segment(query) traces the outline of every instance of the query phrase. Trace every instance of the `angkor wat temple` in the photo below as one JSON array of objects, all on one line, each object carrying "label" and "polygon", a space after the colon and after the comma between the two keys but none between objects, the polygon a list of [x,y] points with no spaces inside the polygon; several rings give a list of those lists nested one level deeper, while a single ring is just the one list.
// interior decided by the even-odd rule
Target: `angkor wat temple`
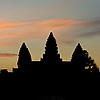
[{"label": "angkor wat temple", "polygon": [[60,58],[60,54],[58,54],[58,49],[57,44],[52,32],[51,32],[47,40],[45,50],[45,54],[43,54],[43,59],[42,57],[40,61],[32,61],[30,53],[25,43],[23,43],[21,47],[19,52],[19,56],[17,64],[18,64],[18,68],[13,68],[13,71],[11,72],[6,71],[8,70],[1,70],[0,77],[1,93],[0,91],[1,97],[6,98],[5,95],[11,95],[12,99],[24,99],[43,100],[70,100],[74,99],[81,100],[85,99],[86,100],[94,99],[96,100],[99,96],[99,85],[100,75],[99,70],[93,59],[90,57],[88,52],[81,47],[80,42],[76,47],[74,53],[73,53],[71,61],[64,61]]}]

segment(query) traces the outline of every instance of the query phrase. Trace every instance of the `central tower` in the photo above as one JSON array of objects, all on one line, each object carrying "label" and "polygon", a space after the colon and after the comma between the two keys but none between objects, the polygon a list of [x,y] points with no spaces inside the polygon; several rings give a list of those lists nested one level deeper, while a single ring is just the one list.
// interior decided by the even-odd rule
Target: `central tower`
[{"label": "central tower", "polygon": [[58,63],[62,62],[62,59],[60,59],[60,54],[58,54],[58,49],[57,44],[52,32],[51,32],[47,40],[45,50],[45,54],[43,54],[43,58],[41,58],[41,62],[48,63]]}]

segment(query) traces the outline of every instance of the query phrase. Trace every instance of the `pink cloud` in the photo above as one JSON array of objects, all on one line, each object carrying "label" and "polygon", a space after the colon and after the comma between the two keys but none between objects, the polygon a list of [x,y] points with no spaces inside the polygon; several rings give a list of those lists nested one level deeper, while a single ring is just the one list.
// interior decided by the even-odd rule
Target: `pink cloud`
[{"label": "pink cloud", "polygon": [[[67,40],[64,35],[64,38],[63,35],[63,34],[59,35],[60,33],[61,32],[65,34],[69,33],[68,34],[75,32],[74,33],[78,31],[76,30],[74,31],[75,28],[79,30],[79,32],[83,30],[83,29],[92,28],[93,26],[97,26],[99,25],[99,21],[95,20],[93,20],[89,22],[81,20],[81,21],[70,19],[49,19],[47,20],[43,20],[37,21],[31,22],[33,21],[17,22],[9,22],[5,23],[5,22],[0,23],[0,38],[1,38],[0,42],[0,46],[13,46],[19,43],[20,41],[30,39],[46,39],[47,35],[52,31],[57,33],[58,37],[61,38],[61,37],[63,38],[66,39]],[[9,28],[9,33],[4,33],[6,29],[7,31]],[[73,37],[69,37],[72,39],[73,41]],[[3,34],[2,32],[3,29]],[[16,38],[18,39],[13,39]],[[62,36],[60,37],[59,36]],[[10,39],[12,40],[9,40]]]},{"label": "pink cloud", "polygon": [[[75,20],[65,19],[50,19],[48,20],[44,20],[32,22],[9,22],[5,23],[5,22],[0,23],[0,30],[5,29],[11,29],[16,27],[20,27],[18,28],[25,26],[28,26],[29,28],[29,25],[34,25],[33,28],[34,26],[37,30],[38,26],[40,29],[40,27],[44,28],[42,27],[46,28],[44,27],[49,28],[55,28],[53,29],[58,28],[56,29],[61,28],[68,26],[66,27],[70,26],[76,22]],[[26,28],[28,27],[24,27]]]},{"label": "pink cloud", "polygon": [[[74,20],[64,19],[51,19],[49,20],[44,20],[32,22],[26,22],[20,23],[22,22],[16,23],[17,22],[13,23],[12,22],[4,23],[0,23],[0,30],[5,29],[5,30],[8,29],[12,32],[10,33],[11,32],[7,33],[2,33],[0,32],[1,39],[2,38],[11,38],[15,37],[24,38],[31,38],[33,37],[34,39],[34,36],[39,37],[44,33],[42,32],[46,33],[45,32],[49,33],[48,32],[57,30],[61,30],[66,28],[66,29],[76,24],[78,22]],[[17,30],[17,32],[12,33],[13,28],[16,32]]]},{"label": "pink cloud", "polygon": [[0,58],[6,58],[17,57],[18,55],[17,54],[7,53],[0,53]]},{"label": "pink cloud", "polygon": [[9,29],[10,29],[23,26],[28,25],[31,23],[29,22],[3,22],[1,23],[0,24],[0,30]]},{"label": "pink cloud", "polygon": [[29,26],[31,27],[24,27],[19,29],[22,33],[21,32],[19,37],[21,38],[28,39],[46,39],[47,35],[48,37],[49,32],[53,31],[54,32],[58,31],[58,34],[62,29],[62,31],[67,30],[72,27],[76,25],[77,23],[78,25],[78,21],[74,20],[66,19],[52,19],[48,20],[43,20],[34,22]]},{"label": "pink cloud", "polygon": [[[45,20],[36,22],[36,24],[38,27],[36,28],[40,27],[39,28],[51,29],[52,27],[52,29],[57,30],[65,28],[70,27],[76,23],[78,21],[67,19],[52,19],[50,20]],[[34,24],[34,23],[33,22],[33,24]]]},{"label": "pink cloud", "polygon": [[21,33],[16,33],[18,32],[14,33],[0,33],[0,38],[10,38],[19,37]]}]

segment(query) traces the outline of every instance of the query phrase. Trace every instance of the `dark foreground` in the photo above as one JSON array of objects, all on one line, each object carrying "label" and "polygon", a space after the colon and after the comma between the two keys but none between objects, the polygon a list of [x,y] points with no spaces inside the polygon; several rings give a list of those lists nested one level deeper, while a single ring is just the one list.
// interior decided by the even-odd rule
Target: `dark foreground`
[{"label": "dark foreground", "polygon": [[20,71],[16,73],[10,73],[0,74],[0,97],[4,99],[1,100],[9,99],[13,100],[18,99],[20,99],[25,100],[23,99],[30,100],[74,100],[72,99],[79,100],[98,100],[98,99],[100,96],[100,75],[99,73],[95,74],[86,72],[77,72],[73,70],[68,70],[65,68],[55,67],[55,69],[52,65],[52,67],[39,67],[34,68],[34,70],[27,71],[27,74],[26,71]]}]

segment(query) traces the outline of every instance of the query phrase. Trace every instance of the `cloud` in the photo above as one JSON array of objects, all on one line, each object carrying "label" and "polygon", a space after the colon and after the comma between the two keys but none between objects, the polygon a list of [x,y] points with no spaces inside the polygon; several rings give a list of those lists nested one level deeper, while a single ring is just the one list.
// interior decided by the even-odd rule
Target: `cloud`
[{"label": "cloud", "polygon": [[34,25],[34,27],[35,27],[39,26],[40,28],[40,26],[46,28],[44,27],[48,28],[46,27],[51,28],[49,27],[53,28],[57,28],[55,27],[59,28],[66,27],[67,25],[67,27],[71,25],[76,22],[75,20],[67,19],[49,19],[47,20],[43,20],[31,22],[29,21],[25,22],[27,21],[23,22],[5,22],[7,23],[4,22],[0,23],[0,30],[5,29],[12,29],[13,28],[25,26]]},{"label": "cloud", "polygon": [[95,31],[83,33],[77,36],[80,37],[91,37],[100,35],[100,30],[97,30]]},{"label": "cloud", "polygon": [[49,19],[51,20],[46,20],[38,21],[35,23],[32,24],[35,25],[30,28],[34,30],[32,31],[40,31],[38,30],[42,31],[46,31],[50,32],[48,31],[62,30],[66,28],[66,29],[74,25],[76,25],[74,24],[78,22],[77,21],[68,19]]},{"label": "cloud", "polygon": [[12,38],[16,37],[16,38],[20,36],[21,33],[16,33],[18,32],[14,33],[0,33],[0,38]]},{"label": "cloud", "polygon": [[88,21],[83,21],[80,25],[81,29],[80,27],[79,30],[80,34],[76,36],[79,37],[84,37],[82,38],[87,37],[91,37],[100,35],[100,18],[93,18],[95,19],[91,19]]},{"label": "cloud", "polygon": [[71,27],[75,25],[77,22],[76,20],[66,19],[50,19],[46,20],[34,21],[16,22],[9,22],[5,23],[5,22],[0,23],[0,46],[14,46],[20,42],[24,40],[24,41],[32,39],[46,39],[49,33],[49,32],[53,31],[54,32],[63,30]]},{"label": "cloud", "polygon": [[[96,18],[82,20],[75,20],[75,23],[72,23],[71,26],[69,24],[69,28],[65,27],[65,31],[63,27],[62,31],[64,32],[61,32],[62,35],[60,35],[60,38],[59,38],[61,42],[61,38],[62,38],[62,44],[67,45],[73,45],[75,43],[79,42],[78,39],[81,38],[91,38],[92,36],[92,38],[96,36],[100,36],[100,17]],[[59,30],[58,33],[60,33],[59,31],[61,30]]]},{"label": "cloud", "polygon": [[27,22],[3,22],[1,23],[0,24],[0,30],[9,29],[19,27],[31,24]]},{"label": "cloud", "polygon": [[89,28],[94,27],[100,26],[100,17],[97,18],[96,18],[85,20],[81,20],[80,22],[80,26],[82,27],[86,27],[84,28],[88,27],[87,28],[91,27]]},{"label": "cloud", "polygon": [[8,58],[17,57],[18,55],[18,54],[6,53],[0,53],[0,58]]},{"label": "cloud", "polygon": [[[4,29],[6,29],[4,30],[9,29],[10,32],[8,33],[2,33],[2,30],[0,33],[0,38],[11,38],[15,37],[24,38],[35,38],[33,37],[41,38],[41,34],[43,34],[43,32],[47,32],[47,33],[51,31],[60,30],[62,30],[70,27],[74,25],[76,25],[74,24],[78,22],[77,21],[68,19],[50,19],[48,20],[43,20],[32,22],[28,21],[30,22],[25,22],[21,23],[23,22],[15,23],[17,22],[13,23],[11,22],[5,23],[1,23],[0,26],[0,30]],[[12,32],[14,28],[15,32],[12,33]]]},{"label": "cloud", "polygon": [[61,37],[62,38],[65,45],[65,43],[68,44],[72,44],[75,40],[76,38],[87,37],[95,36],[100,35],[100,29],[99,31],[100,23],[100,19],[99,17],[97,18],[86,20],[82,20],[66,19],[68,18],[62,19],[51,19],[35,21],[12,22],[3,23],[3,21],[0,25],[0,46],[14,46],[18,44],[23,40],[26,41],[26,40],[35,39],[46,39],[49,33],[49,32],[53,31],[55,33],[58,40],[61,41]]}]

